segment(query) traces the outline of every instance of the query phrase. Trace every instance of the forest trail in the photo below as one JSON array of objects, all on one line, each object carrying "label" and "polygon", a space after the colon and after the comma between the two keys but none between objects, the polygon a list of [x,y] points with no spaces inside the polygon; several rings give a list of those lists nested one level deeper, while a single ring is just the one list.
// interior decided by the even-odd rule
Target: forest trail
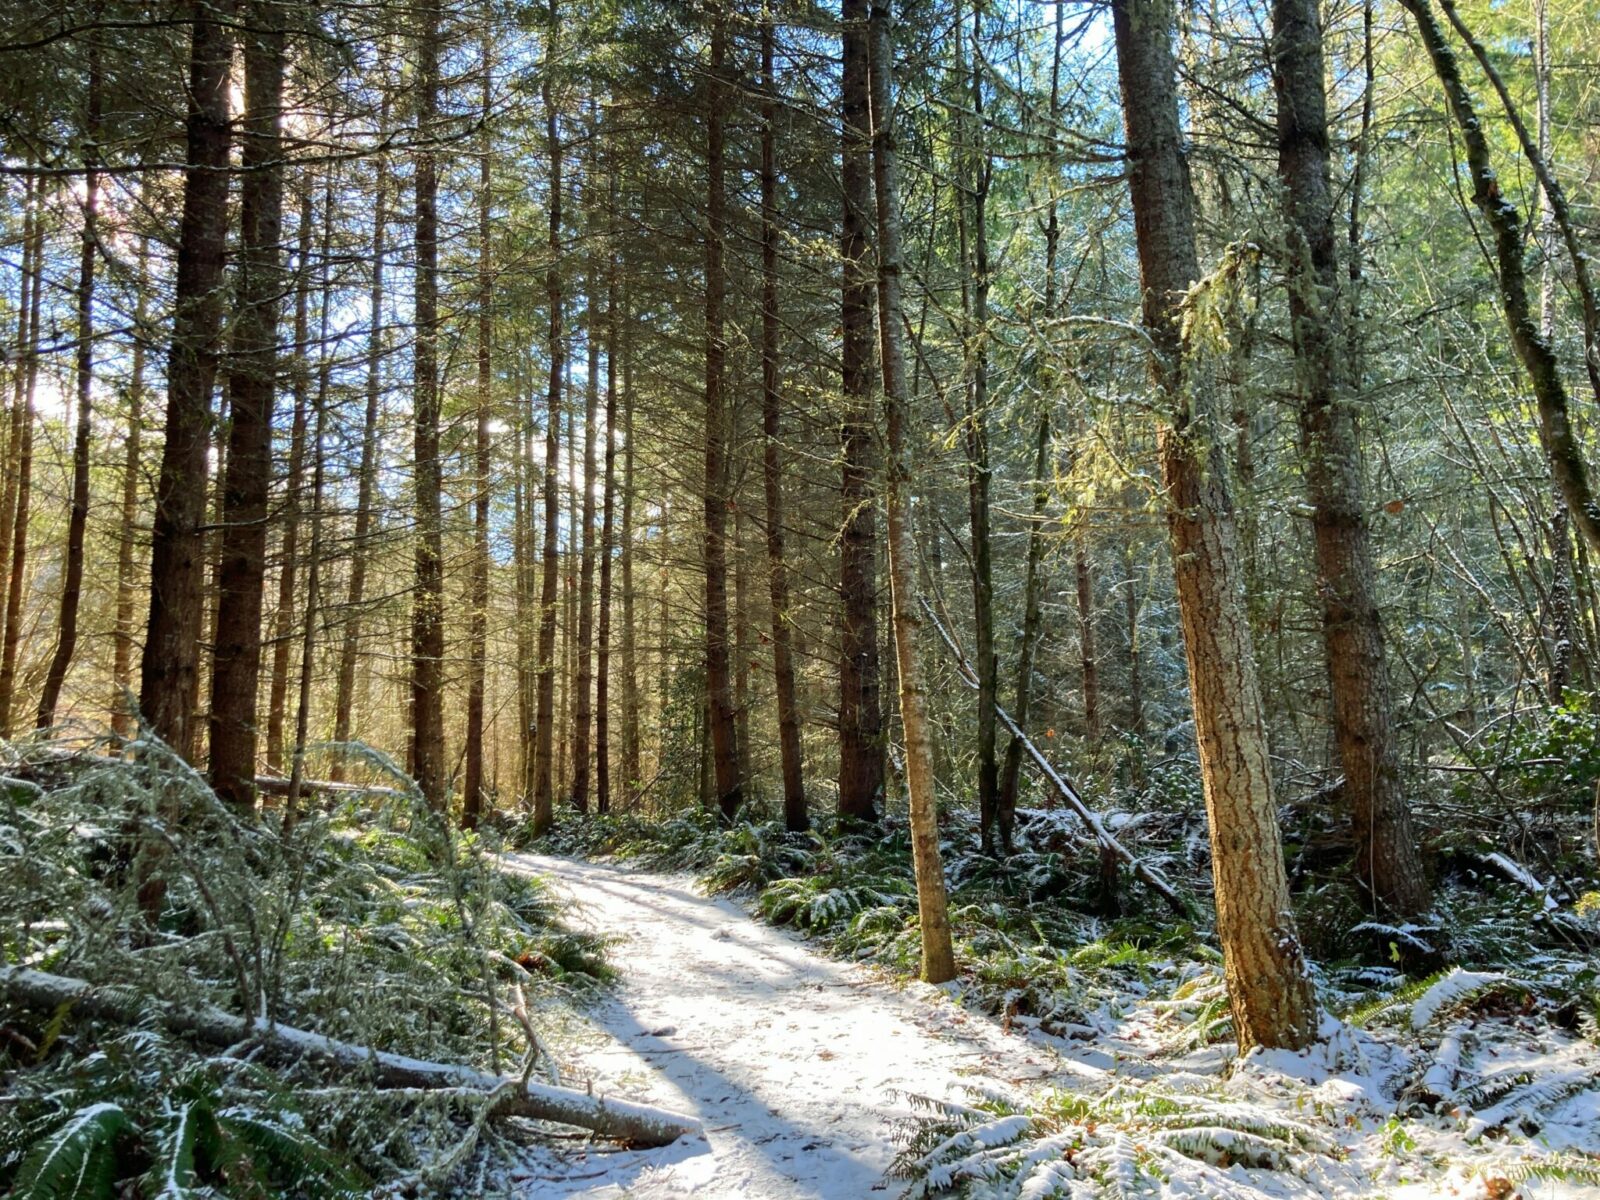
[{"label": "forest trail", "polygon": [[898,1195],[903,1185],[883,1176],[895,1153],[890,1121],[909,1112],[904,1092],[945,1098],[980,1080],[1024,1084],[1058,1071],[1053,1052],[960,1008],[927,984],[898,988],[873,971],[826,958],[795,937],[754,920],[734,902],[698,895],[690,878],[649,873],[627,865],[513,854],[510,866],[544,873],[577,905],[569,920],[620,939],[610,954],[621,978],[576,1030],[562,1030],[575,1069],[591,1076],[595,1091],[691,1113],[705,1122],[707,1138],[652,1151],[618,1151],[597,1146],[560,1156],[538,1149],[520,1172],[532,1196],[760,1198],[764,1200],[837,1200]]}]

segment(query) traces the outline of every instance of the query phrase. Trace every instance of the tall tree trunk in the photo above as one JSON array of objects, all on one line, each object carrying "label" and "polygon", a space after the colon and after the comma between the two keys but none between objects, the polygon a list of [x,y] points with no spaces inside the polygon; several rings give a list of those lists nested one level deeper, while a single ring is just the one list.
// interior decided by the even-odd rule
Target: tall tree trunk
[{"label": "tall tree trunk", "polygon": [[629,317],[628,292],[624,283],[620,337],[623,417],[623,476],[619,566],[622,610],[621,656],[622,700],[622,724],[621,772],[629,808],[633,808],[642,787],[640,709],[636,618],[634,520],[635,484],[634,397],[632,374],[632,326]]},{"label": "tall tree trunk", "polygon": [[726,528],[728,503],[726,474],[728,404],[724,393],[726,348],[723,312],[727,282],[725,265],[726,187],[724,172],[724,120],[730,92],[726,82],[727,18],[723,0],[706,0],[711,27],[711,49],[706,114],[708,175],[705,295],[705,425],[704,530],[706,683],[716,802],[725,821],[732,822],[741,802],[735,719],[730,679]]},{"label": "tall tree trunk", "polygon": [[1430,899],[1402,788],[1381,619],[1376,596],[1376,569],[1365,514],[1367,507],[1354,405],[1350,401],[1341,330],[1320,17],[1317,0],[1272,0],[1273,79],[1277,101],[1278,158],[1286,205],[1290,319],[1296,357],[1302,456],[1313,517],[1314,542],[1335,733],[1345,778],[1345,796],[1354,820],[1358,875],[1380,909],[1402,918],[1425,912]]},{"label": "tall tree trunk", "polygon": [[59,698],[76,649],[90,486],[90,447],[92,432],[93,347],[93,315],[97,254],[97,228],[100,182],[98,166],[102,99],[99,43],[91,40],[88,51],[87,108],[85,116],[86,170],[77,291],[77,344],[75,362],[76,411],[70,508],[57,627],[57,643],[43,683],[35,725],[44,730],[53,726]]},{"label": "tall tree trunk", "polygon": [[282,104],[285,61],[284,10],[276,0],[254,0],[247,6],[243,45],[246,109],[243,123],[239,264],[229,382],[230,425],[223,489],[219,590],[209,726],[209,763],[212,785],[220,798],[242,811],[254,809],[257,744],[257,700],[260,677],[268,502],[272,472],[272,420],[279,364],[278,329],[283,280],[281,241],[283,179]]},{"label": "tall tree trunk", "polygon": [[610,738],[611,611],[613,583],[613,553],[616,518],[615,508],[616,430],[618,411],[618,339],[619,263],[616,238],[616,215],[619,184],[615,161],[610,161],[607,170],[608,187],[606,231],[607,237],[607,281],[605,343],[605,437],[602,481],[603,511],[599,549],[600,569],[597,647],[595,731],[596,810],[601,814],[609,813],[611,803]]},{"label": "tall tree trunk", "polygon": [[197,695],[203,610],[205,499],[214,384],[223,310],[222,289],[228,220],[230,125],[228,88],[234,48],[227,26],[233,11],[231,0],[193,0],[183,212],[180,225],[163,446],[152,532],[151,597],[140,677],[139,708],[154,733],[187,758],[193,755],[196,730],[194,699]]},{"label": "tall tree trunk", "polygon": [[[4,644],[9,621],[7,602],[10,589],[12,554],[21,479],[21,457],[24,425],[29,426],[29,439],[31,443],[31,413],[25,403],[27,375],[33,351],[29,333],[35,270],[34,236],[37,219],[39,181],[31,174],[24,177],[17,314],[17,339],[12,380],[13,396],[0,424],[0,548],[0,645]],[[9,694],[8,690],[5,709],[0,715],[0,735],[8,734]]]},{"label": "tall tree trunk", "polygon": [[876,593],[876,522],[874,489],[872,331],[874,286],[869,259],[869,230],[873,222],[873,185],[870,146],[869,53],[866,0],[851,0],[842,11],[842,83],[841,162],[843,205],[841,252],[843,263],[842,302],[843,479],[844,520],[840,541],[840,586],[843,610],[840,632],[839,815],[848,823],[876,823],[884,779]]},{"label": "tall tree trunk", "polygon": [[484,806],[484,726],[490,554],[489,529],[492,452],[490,430],[492,412],[493,350],[492,167],[493,144],[490,132],[492,96],[492,26],[486,12],[481,46],[482,66],[480,117],[482,123],[478,191],[477,401],[474,452],[474,537],[469,600],[468,683],[463,775],[463,827],[476,828]]},{"label": "tall tree trunk", "polygon": [[31,255],[31,283],[24,312],[19,310],[19,318],[25,327],[21,364],[17,376],[14,408],[15,442],[15,493],[5,605],[4,638],[0,645],[0,736],[11,735],[15,683],[22,622],[30,527],[35,403],[39,358],[38,352],[43,285],[44,231],[40,210],[42,185],[36,185],[30,225],[25,221]]},{"label": "tall tree trunk", "polygon": [[[902,339],[901,276],[902,272],[896,180],[889,0],[871,0],[869,27],[871,124],[878,239],[878,327],[888,454],[887,491],[888,549],[895,642],[921,940],[921,978],[932,984],[954,979],[956,971],[941,858],[934,793],[933,756],[917,643],[918,612],[914,595],[915,534],[910,505],[911,471],[907,433],[909,419]],[[844,0],[845,27],[866,17],[862,0]]]},{"label": "tall tree trunk", "polygon": [[[597,418],[599,395],[600,352],[603,327],[598,293],[601,285],[597,254],[590,253],[586,275],[586,312],[584,332],[587,356],[585,387],[582,494],[575,509],[581,514],[579,560],[577,631],[574,646],[576,664],[570,678],[575,689],[572,735],[572,766],[570,802],[578,813],[589,812],[593,723],[595,583],[596,556],[595,501]],[[598,179],[595,154],[591,153],[586,163],[586,222],[591,228],[598,210],[598,201],[593,195]],[[591,110],[590,138],[598,138],[598,123]]]},{"label": "tall tree trunk", "polygon": [[[514,562],[517,584],[517,660],[520,776],[519,802],[525,811],[530,811],[536,786],[536,711],[538,676],[535,657],[536,637],[534,618],[536,607],[533,548],[535,493],[532,462],[532,422],[528,419],[516,433],[514,500]],[[531,391],[531,375],[519,366],[517,394],[519,399]]]},{"label": "tall tree trunk", "polygon": [[[444,811],[450,798],[445,756],[443,706],[445,640],[443,602],[442,477],[440,455],[440,403],[438,369],[438,167],[436,151],[427,146],[417,153],[415,167],[415,236],[413,398],[416,523],[411,648],[411,689],[413,769],[421,793],[435,810]],[[423,137],[432,137],[438,116],[440,33],[441,10],[430,0],[425,0],[417,16],[417,126]]]},{"label": "tall tree trunk", "polygon": [[761,29],[762,82],[761,201],[762,227],[762,329],[761,338],[764,495],[774,673],[786,829],[800,833],[810,828],[806,795],[789,612],[788,569],[786,564],[781,449],[783,398],[780,373],[776,127],[778,96],[774,65],[775,24],[769,8],[764,8]]},{"label": "tall tree trunk", "polygon": [[1205,378],[1192,377],[1178,323],[1182,298],[1200,275],[1195,239],[1191,185],[1183,148],[1172,45],[1173,0],[1113,0],[1114,33],[1121,84],[1146,333],[1151,342],[1150,372],[1163,415],[1158,441],[1203,782],[1210,827],[1218,930],[1235,1032],[1241,1047],[1304,1048],[1316,1035],[1316,1006],[1293,918],[1276,815],[1263,714],[1242,591],[1236,532],[1218,436],[1222,428]]},{"label": "tall tree trunk", "polygon": [[[385,265],[389,184],[388,158],[381,153],[376,156],[373,203],[374,208],[368,301],[370,321],[367,334],[365,394],[357,501],[351,552],[351,562],[345,606],[346,613],[338,663],[333,741],[342,748],[351,738],[355,696],[356,671],[364,622],[365,592],[378,470],[380,410],[384,340]],[[380,103],[378,134],[380,141],[388,131],[391,99],[386,89]],[[344,777],[345,754],[336,753],[330,774],[336,782]]]},{"label": "tall tree trunk", "polygon": [[[571,776],[568,768],[574,719],[577,608],[578,592],[578,538],[569,521],[581,512],[577,485],[572,482],[576,477],[575,457],[577,442],[572,407],[570,402],[564,414],[566,459],[564,478],[569,520],[562,568],[564,595],[561,628],[561,694],[559,711],[557,776],[570,797]],[[569,359],[565,388],[570,399],[574,390]]]},{"label": "tall tree trunk", "polygon": [[565,351],[562,324],[561,236],[562,149],[550,78],[559,30],[557,0],[551,0],[542,92],[546,126],[546,154],[550,167],[546,286],[549,322],[547,344],[549,365],[543,469],[543,516],[542,575],[538,645],[538,690],[536,708],[536,769],[532,834],[538,836],[548,831],[553,823],[553,747],[555,643],[559,574],[558,552],[559,496],[559,431]]},{"label": "tall tree trunk", "polygon": [[[1019,730],[1026,731],[1030,722],[1035,654],[1042,627],[1042,604],[1046,583],[1043,569],[1045,516],[1049,498],[1048,461],[1051,441],[1048,409],[1039,415],[1036,436],[1032,509],[1026,557],[1022,638],[1017,662],[1016,701],[1013,716]],[[1023,750],[1022,739],[1014,735],[1008,743],[1003,764],[997,808],[998,826],[1002,847],[1009,851],[1011,846]],[[1047,285],[1047,311],[1052,306],[1048,298],[1052,289]]]},{"label": "tall tree trunk", "polygon": [[[967,382],[967,409],[964,420],[974,617],[974,648],[978,680],[977,709],[977,768],[981,842],[986,851],[994,854],[1000,821],[997,748],[998,655],[995,647],[991,521],[991,470],[988,428],[988,299],[990,287],[987,237],[988,197],[992,167],[984,131],[982,0],[973,0],[971,18],[971,72],[968,98],[973,115],[967,125],[965,189],[970,208],[965,227],[969,249],[964,278],[970,276],[970,312],[966,334],[969,371]],[[957,34],[958,73],[965,73],[960,48],[965,39]],[[1009,851],[1006,836],[1001,835],[1000,850]]]},{"label": "tall tree trunk", "polygon": [[272,664],[266,737],[266,764],[273,773],[282,773],[284,766],[284,736],[294,624],[294,613],[298,570],[300,526],[310,399],[309,350],[310,257],[313,208],[309,176],[305,181],[300,198],[294,324],[294,354],[290,369],[293,393],[290,444],[283,508],[278,591],[272,630]]},{"label": "tall tree trunk", "polygon": [[[131,735],[136,714],[131,696],[133,654],[135,646],[136,551],[141,467],[149,287],[149,236],[140,235],[136,259],[136,293],[132,340],[126,439],[124,453],[118,547],[112,694],[109,705],[113,732],[122,739]],[[4,532],[0,529],[0,542],[4,542]]]}]

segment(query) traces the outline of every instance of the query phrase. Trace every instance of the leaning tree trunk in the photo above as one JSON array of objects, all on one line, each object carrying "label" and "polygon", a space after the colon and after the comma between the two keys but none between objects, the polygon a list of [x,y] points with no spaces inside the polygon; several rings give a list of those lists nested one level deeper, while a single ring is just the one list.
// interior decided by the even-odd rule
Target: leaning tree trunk
[{"label": "leaning tree trunk", "polygon": [[1358,433],[1343,354],[1320,19],[1317,0],[1273,0],[1272,15],[1273,78],[1276,93],[1279,167],[1286,207],[1290,319],[1296,359],[1302,456],[1311,506],[1325,654],[1346,800],[1354,822],[1357,873],[1379,909],[1405,919],[1426,911],[1430,899],[1402,787],[1372,549]]},{"label": "leaning tree trunk", "polygon": [[1577,529],[1591,549],[1600,552],[1600,506],[1590,485],[1582,447],[1570,421],[1567,391],[1553,346],[1541,336],[1530,303],[1524,257],[1524,222],[1517,205],[1501,192],[1483,125],[1460,72],[1458,60],[1432,10],[1432,0],[1400,0],[1415,21],[1462,138],[1473,186],[1472,199],[1493,233],[1500,300],[1514,350],[1530,381],[1540,419],[1542,438],[1554,478]]},{"label": "leaning tree trunk", "polygon": [[842,120],[842,386],[845,410],[842,430],[844,518],[840,542],[840,581],[843,610],[840,632],[839,815],[849,823],[875,823],[884,780],[876,593],[876,500],[873,490],[872,332],[874,283],[871,275],[868,236],[873,219],[869,118],[869,50],[865,0],[853,0],[843,21]]},{"label": "leaning tree trunk", "polygon": [[731,823],[742,801],[738,764],[735,717],[730,679],[726,533],[728,498],[726,494],[727,418],[724,311],[727,277],[725,264],[726,186],[724,171],[724,120],[730,90],[726,82],[727,16],[722,0],[709,0],[712,29],[706,121],[708,174],[705,297],[705,420],[704,529],[706,680],[715,800],[723,819]]},{"label": "leaning tree trunk", "polygon": [[268,503],[272,472],[272,420],[279,362],[278,329],[283,280],[280,246],[283,182],[281,119],[286,58],[282,7],[274,0],[255,0],[247,7],[243,49],[246,109],[243,127],[239,265],[229,384],[230,423],[222,497],[221,559],[209,726],[209,764],[212,786],[221,799],[243,812],[254,809],[257,744],[257,697],[260,678]]},{"label": "leaning tree trunk", "polygon": [[788,570],[786,565],[781,453],[782,394],[779,355],[778,232],[776,140],[777,92],[774,64],[775,27],[768,9],[761,24],[762,85],[763,95],[761,149],[762,291],[761,365],[762,369],[763,473],[774,673],[786,829],[801,833],[809,828],[789,612]]},{"label": "leaning tree trunk", "polygon": [[92,429],[93,350],[93,315],[97,254],[97,226],[100,180],[97,158],[102,106],[100,53],[97,42],[91,42],[88,54],[85,185],[77,293],[76,410],[70,509],[57,628],[57,643],[44,680],[36,716],[36,727],[46,729],[53,725],[61,691],[76,650],[90,487],[90,448]]},{"label": "leaning tree trunk", "polygon": [[[887,495],[889,566],[913,854],[921,938],[921,976],[927,983],[944,983],[956,975],[934,795],[933,754],[917,640],[918,615],[914,592],[915,533],[910,506],[911,475],[907,427],[909,419],[902,338],[901,259],[893,119],[890,14],[887,0],[872,0],[869,23],[871,123],[878,238],[879,341],[889,465]],[[866,17],[864,0],[844,0],[845,27]]]},{"label": "leaning tree trunk", "polygon": [[1234,518],[1220,451],[1220,424],[1204,378],[1187,362],[1179,322],[1183,297],[1200,275],[1195,239],[1192,190],[1183,148],[1172,44],[1173,0],[1114,0],[1113,15],[1143,298],[1143,322],[1151,344],[1150,370],[1163,414],[1158,440],[1177,588],[1211,838],[1218,930],[1235,1033],[1241,1047],[1304,1048],[1316,1036],[1317,1008],[1292,914],[1275,806],[1264,720],[1244,599]]},{"label": "leaning tree trunk", "polygon": [[[438,163],[436,150],[426,146],[415,155],[415,230],[413,396],[415,487],[414,590],[411,637],[412,769],[422,794],[432,808],[442,811],[447,807],[449,788],[444,740],[444,651],[442,489],[440,450],[440,393],[438,373]],[[424,138],[432,137],[438,116],[440,29],[440,9],[429,2],[420,10],[416,32],[418,128]]]}]

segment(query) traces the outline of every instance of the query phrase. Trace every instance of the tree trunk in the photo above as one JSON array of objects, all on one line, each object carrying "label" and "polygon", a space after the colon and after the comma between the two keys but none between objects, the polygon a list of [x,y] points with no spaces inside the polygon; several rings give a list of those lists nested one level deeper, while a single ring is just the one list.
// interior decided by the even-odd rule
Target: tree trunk
[{"label": "tree trunk", "polygon": [[[113,732],[122,739],[132,734],[136,715],[131,694],[133,657],[135,646],[136,551],[141,467],[146,354],[146,338],[148,334],[149,250],[148,237],[141,234],[136,259],[136,294],[132,336],[126,441],[124,447],[121,505],[118,547],[112,694],[109,705]],[[0,529],[0,543],[4,542],[4,531]]]},{"label": "tree trunk", "polygon": [[607,237],[607,280],[605,346],[605,435],[602,482],[603,489],[597,644],[595,734],[596,809],[601,815],[611,811],[610,733],[611,613],[613,582],[613,552],[616,517],[614,500],[616,461],[616,429],[618,410],[618,333],[619,265],[617,246],[616,212],[619,184],[615,161],[608,162]]},{"label": "tree trunk", "polygon": [[266,738],[266,758],[269,771],[282,774],[284,763],[284,731],[288,694],[298,568],[301,507],[304,481],[310,381],[307,359],[309,352],[310,253],[313,206],[308,177],[300,199],[294,327],[294,355],[290,368],[293,396],[289,458],[283,505],[283,526],[277,600],[272,629],[273,654]]},{"label": "tree trunk", "polygon": [[254,809],[257,744],[257,700],[260,677],[268,503],[272,472],[272,420],[279,365],[278,329],[283,280],[281,253],[283,170],[281,117],[286,56],[282,6],[274,0],[252,0],[245,9],[247,29],[242,33],[246,107],[243,122],[239,260],[229,378],[230,425],[222,495],[221,559],[209,726],[209,764],[212,786],[221,799],[243,812]]},{"label": "tree trunk", "polygon": [[[921,978],[928,983],[943,983],[956,975],[934,795],[933,756],[917,642],[918,615],[914,594],[915,535],[910,506],[911,470],[907,432],[909,420],[902,341],[901,260],[893,119],[889,0],[872,0],[868,27],[873,177],[876,191],[878,246],[879,340],[888,453],[887,489],[888,549],[894,633],[921,940]],[[863,0],[843,0],[846,31],[867,16]]]},{"label": "tree trunk", "polygon": [[89,506],[93,371],[93,316],[97,255],[97,228],[100,182],[98,163],[102,99],[99,43],[90,41],[88,51],[87,110],[85,116],[85,184],[77,293],[77,342],[75,363],[76,411],[70,509],[64,557],[63,583],[58,613],[56,646],[43,684],[36,717],[37,729],[53,727],[59,698],[76,649],[84,564],[84,546]]},{"label": "tree trunk", "polygon": [[1354,821],[1357,872],[1379,909],[1402,919],[1425,912],[1430,899],[1402,788],[1381,619],[1376,596],[1376,568],[1365,514],[1367,506],[1355,414],[1345,373],[1340,313],[1320,18],[1317,0],[1272,0],[1272,57],[1277,109],[1279,170],[1286,204],[1290,317],[1296,358],[1302,455],[1310,503],[1335,734],[1345,778],[1344,793]]},{"label": "tree trunk", "polygon": [[493,142],[490,133],[492,94],[492,28],[486,12],[482,42],[480,117],[482,123],[478,188],[479,245],[477,315],[477,383],[474,458],[474,533],[469,602],[467,705],[463,773],[463,827],[475,828],[484,809],[484,726],[490,554],[489,529],[492,452],[490,432],[493,394],[493,346],[492,171]]},{"label": "tree trunk", "polygon": [[[572,765],[570,803],[579,814],[589,812],[593,721],[595,586],[596,558],[595,499],[597,420],[599,393],[600,353],[603,326],[598,295],[600,285],[597,256],[591,255],[587,270],[585,336],[587,359],[585,386],[582,491],[577,507],[582,519],[577,535],[581,540],[579,570],[575,669],[569,677],[575,689],[572,735]],[[593,154],[588,158],[586,190],[593,188],[598,175]],[[593,221],[598,203],[591,198],[587,205],[589,222]],[[591,137],[598,137],[597,123],[591,115]]]},{"label": "tree trunk", "polygon": [[763,95],[761,149],[762,300],[761,364],[762,370],[763,473],[774,674],[786,829],[792,832],[805,832],[810,826],[804,783],[804,770],[791,637],[782,486],[781,425],[783,402],[779,361],[778,232],[776,138],[777,86],[774,68],[775,25],[769,10],[765,10],[761,27],[762,85]]},{"label": "tree trunk", "polygon": [[[411,640],[411,691],[413,771],[422,794],[434,810],[445,811],[449,798],[443,719],[444,657],[442,478],[440,455],[440,394],[438,372],[438,167],[436,150],[426,146],[417,152],[415,166],[415,232],[413,397],[416,528],[414,546],[415,580]],[[417,71],[417,126],[424,138],[433,136],[438,115],[441,10],[429,1],[418,11],[416,35]]]},{"label": "tree trunk", "polygon": [[636,619],[634,521],[635,482],[634,397],[632,378],[632,334],[626,285],[624,283],[620,336],[623,407],[623,465],[620,570],[622,607],[621,660],[623,722],[622,734],[621,771],[629,809],[633,807],[642,786],[640,711]]},{"label": "tree trunk", "polygon": [[1210,825],[1218,930],[1236,1037],[1242,1047],[1303,1048],[1316,1036],[1316,1005],[1290,908],[1260,696],[1242,592],[1236,533],[1218,437],[1221,427],[1204,378],[1191,378],[1178,323],[1183,295],[1200,276],[1195,240],[1192,191],[1183,149],[1172,45],[1174,12],[1171,0],[1113,0],[1114,32],[1122,94],[1143,299],[1143,322],[1152,345],[1151,377],[1164,413],[1158,441],[1205,797]]},{"label": "tree trunk", "polygon": [[873,189],[869,121],[869,53],[866,0],[849,0],[842,23],[843,60],[841,141],[843,212],[841,244],[843,263],[842,305],[843,479],[844,517],[839,550],[843,612],[840,631],[839,814],[847,823],[876,823],[884,778],[877,622],[872,377],[873,282],[869,259],[869,230],[873,221]]},{"label": "tree trunk", "polygon": [[[368,300],[370,313],[366,354],[365,400],[357,498],[343,635],[340,650],[335,699],[334,742],[341,747],[351,739],[357,665],[364,621],[365,590],[378,468],[379,428],[385,324],[384,320],[386,232],[389,177],[387,157],[381,153],[376,156],[371,271]],[[391,99],[386,89],[381,100],[378,127],[379,138],[387,135]],[[345,754],[337,753],[330,772],[334,782],[344,778]]]},{"label": "tree trunk", "polygon": [[[1032,520],[1029,529],[1024,589],[1024,608],[1022,636],[1017,665],[1015,722],[1020,730],[1026,731],[1030,717],[1035,654],[1042,627],[1042,602],[1046,584],[1043,569],[1045,515],[1049,499],[1048,460],[1051,439],[1049,413],[1045,410],[1038,419],[1034,468]],[[997,805],[998,827],[1002,848],[1010,852],[1020,779],[1020,769],[1024,749],[1021,737],[1013,736],[1007,744]]]},{"label": "tree trunk", "polygon": [[727,283],[725,263],[726,187],[724,172],[724,120],[730,92],[724,77],[727,46],[727,16],[722,0],[708,0],[708,15],[711,22],[711,50],[706,113],[708,174],[705,299],[705,428],[704,531],[706,675],[709,727],[716,802],[724,821],[731,823],[741,803],[735,718],[730,678],[727,582],[727,400],[724,394],[726,351],[723,310]]},{"label": "tree trunk", "polygon": [[229,89],[233,49],[227,25],[234,7],[229,1],[194,0],[189,78],[183,211],[179,234],[163,449],[153,522],[149,616],[141,665],[139,706],[152,731],[187,759],[193,756],[196,731],[194,700],[197,694],[203,610],[205,498],[214,383],[221,331],[224,268],[228,220],[230,126]]},{"label": "tree trunk", "polygon": [[0,714],[0,737],[10,737],[12,705],[27,561],[28,528],[31,504],[33,406],[37,375],[37,350],[42,288],[43,229],[40,217],[42,183],[30,175],[25,185],[21,278],[18,309],[18,347],[11,415],[11,430],[6,452],[4,526],[0,528],[0,552],[5,553],[4,596],[0,600]]},{"label": "tree trunk", "polygon": [[561,242],[562,149],[550,78],[559,30],[557,0],[551,0],[542,92],[546,126],[546,153],[550,167],[546,286],[549,321],[547,343],[549,365],[543,469],[543,534],[537,671],[535,788],[532,832],[536,837],[548,832],[553,823],[553,747],[555,643],[559,578],[558,548],[559,502],[559,431],[565,351],[562,318]]}]

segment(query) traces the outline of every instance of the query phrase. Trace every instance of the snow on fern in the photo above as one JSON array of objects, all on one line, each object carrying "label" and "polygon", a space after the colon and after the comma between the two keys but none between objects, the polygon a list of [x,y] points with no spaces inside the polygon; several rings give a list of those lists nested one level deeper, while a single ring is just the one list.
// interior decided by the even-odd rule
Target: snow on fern
[{"label": "snow on fern", "polygon": [[1412,1028],[1419,1031],[1427,1027],[1440,1013],[1448,1010],[1462,1001],[1493,987],[1511,982],[1510,977],[1500,972],[1476,972],[1455,968],[1435,983],[1415,1001],[1411,1008],[1410,1021]]}]

